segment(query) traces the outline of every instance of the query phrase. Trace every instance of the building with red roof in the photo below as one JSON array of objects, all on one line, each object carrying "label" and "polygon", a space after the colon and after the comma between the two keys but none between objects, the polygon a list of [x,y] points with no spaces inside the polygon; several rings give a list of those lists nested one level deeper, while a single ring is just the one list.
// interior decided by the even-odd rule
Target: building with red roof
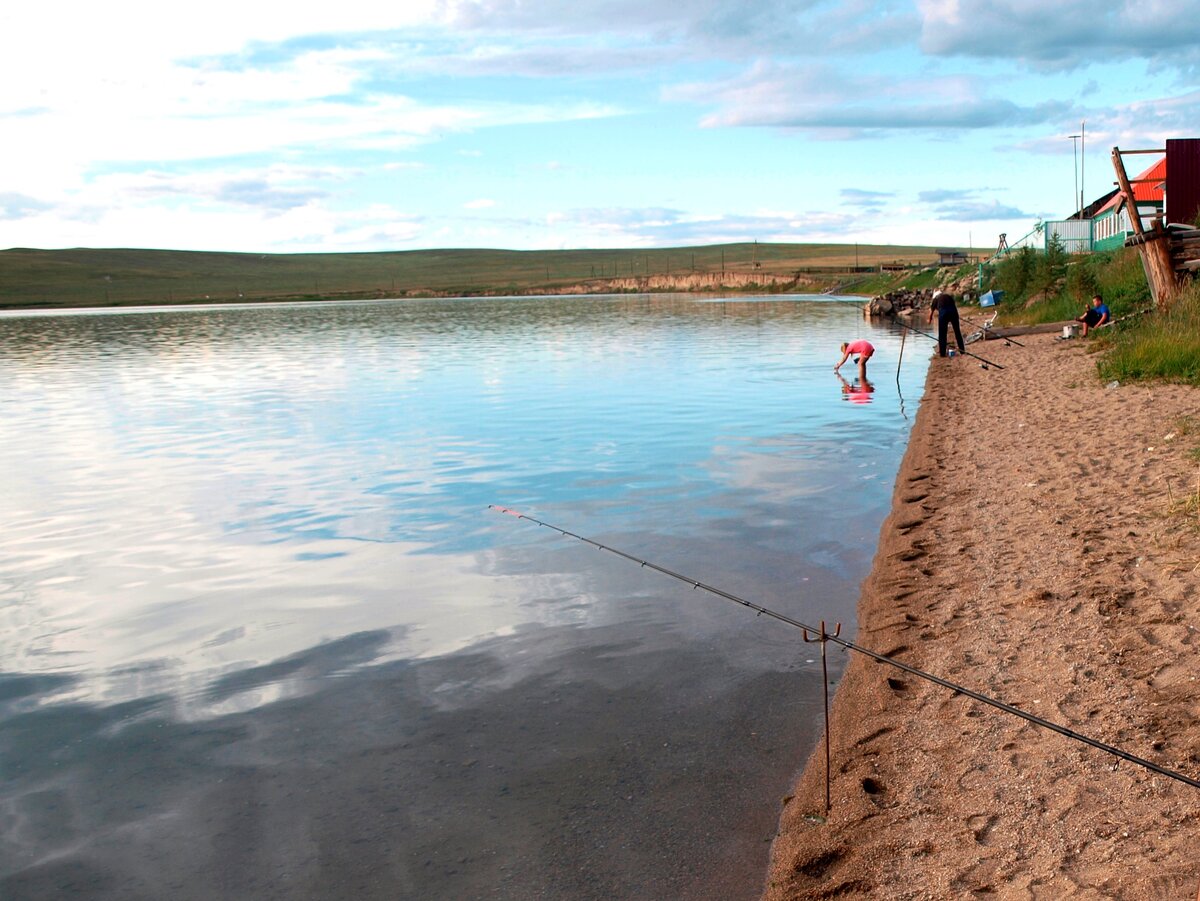
[{"label": "building with red roof", "polygon": [[[1110,250],[1123,246],[1127,237],[1134,232],[1129,210],[1123,194],[1119,190],[1093,215],[1092,248],[1096,250]],[[1165,156],[1130,181],[1139,214],[1144,229],[1149,230],[1153,219],[1164,214],[1167,174],[1167,157]]]}]

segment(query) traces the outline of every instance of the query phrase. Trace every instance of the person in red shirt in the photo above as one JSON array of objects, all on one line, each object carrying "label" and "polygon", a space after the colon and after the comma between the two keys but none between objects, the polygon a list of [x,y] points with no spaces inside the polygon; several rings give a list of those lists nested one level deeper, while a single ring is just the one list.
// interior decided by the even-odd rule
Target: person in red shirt
[{"label": "person in red shirt", "polygon": [[862,339],[851,342],[842,342],[841,349],[843,354],[841,359],[834,367],[834,371],[838,372],[841,366],[851,355],[855,355],[858,366],[860,382],[865,383],[867,379],[866,372],[866,363],[873,354],[875,349],[871,343]]}]

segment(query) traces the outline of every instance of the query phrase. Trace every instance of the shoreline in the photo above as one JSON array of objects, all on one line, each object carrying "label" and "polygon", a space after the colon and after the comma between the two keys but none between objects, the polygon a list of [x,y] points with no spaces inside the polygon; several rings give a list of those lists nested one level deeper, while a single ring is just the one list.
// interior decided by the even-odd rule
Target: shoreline
[{"label": "shoreline", "polygon": [[407,300],[456,299],[493,299],[543,297],[579,297],[693,295],[698,297],[745,296],[836,296],[870,298],[853,290],[831,292],[818,290],[823,286],[815,283],[804,288],[789,284],[778,290],[782,282],[775,284],[749,283],[710,287],[672,287],[660,286],[640,288],[614,285],[602,289],[571,285],[548,289],[533,288],[517,293],[500,288],[461,291],[351,292],[315,295],[270,295],[235,298],[192,297],[166,300],[115,300],[105,303],[75,302],[29,304],[0,302],[0,313],[33,312],[97,312],[121,310],[217,307],[241,307],[309,305],[330,303],[383,302]]},{"label": "shoreline", "polygon": [[[989,341],[987,356],[1006,368],[985,370],[968,358],[934,359],[859,606],[857,643],[1194,778],[1200,775],[1200,529],[1179,514],[1182,502],[1200,494],[1200,390],[1183,385],[1101,385],[1086,343],[1034,334],[1017,346]],[[781,814],[765,885],[765,901],[826,898],[938,899],[956,897],[1194,899],[1200,886],[1200,791],[857,654],[849,661],[831,709],[832,811],[824,818],[824,748],[816,747]]]}]

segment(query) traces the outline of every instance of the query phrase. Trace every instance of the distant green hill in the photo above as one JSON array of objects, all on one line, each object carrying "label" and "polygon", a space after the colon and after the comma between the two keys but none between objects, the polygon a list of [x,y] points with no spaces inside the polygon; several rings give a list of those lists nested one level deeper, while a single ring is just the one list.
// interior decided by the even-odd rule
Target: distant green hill
[{"label": "distant green hill", "polygon": [[63,307],[257,300],[293,300],[441,295],[510,294],[613,290],[612,280],[670,276],[672,280],[699,273],[720,273],[734,284],[744,283],[748,274],[786,280],[802,277],[805,291],[815,284],[836,284],[883,263],[927,264],[936,260],[936,249],[921,246],[742,243],[696,247],[640,249],[525,251],[473,249],[331,254],[259,254],[127,249],[0,250],[0,307]]}]

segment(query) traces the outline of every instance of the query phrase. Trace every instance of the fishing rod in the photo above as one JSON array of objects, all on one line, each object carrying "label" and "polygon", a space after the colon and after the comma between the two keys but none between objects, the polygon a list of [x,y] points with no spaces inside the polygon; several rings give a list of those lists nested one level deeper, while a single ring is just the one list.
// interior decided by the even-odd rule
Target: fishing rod
[{"label": "fishing rod", "polygon": [[982,336],[991,331],[999,339],[1004,341],[1008,344],[1014,344],[1020,347],[1026,346],[1010,336],[1002,335],[996,332],[991,326],[969,318],[960,313],[960,318],[967,323],[978,326]]},{"label": "fishing rod", "polygon": [[[895,315],[892,320],[895,324],[924,336],[940,344],[940,340],[935,336],[916,328],[902,321]],[[964,349],[960,353],[970,356],[984,364],[984,368],[990,367],[994,367],[999,370],[1006,368],[1000,364],[993,362]],[[861,309],[861,304],[851,301],[835,300],[836,303],[853,304]]]},{"label": "fishing rod", "polygon": [[767,616],[805,632],[819,635],[822,642],[828,641],[915,676],[1059,734],[1161,775],[1200,789],[1200,781],[1100,741],[996,699],[917,668],[890,656],[877,652],[825,630],[824,623],[818,628],[708,584],[618,549],[503,506],[489,504],[488,509],[528,521],[562,535],[624,558],[644,568],[648,568],[705,592],[755,611],[758,616]]},{"label": "fishing rod", "polygon": [[[999,364],[984,358],[964,349],[958,351],[965,355],[970,356],[984,364],[985,369],[990,366],[1002,371],[1005,367]],[[935,336],[903,322],[897,318],[892,321],[903,328],[908,329],[926,337],[940,344],[940,339]]]}]

